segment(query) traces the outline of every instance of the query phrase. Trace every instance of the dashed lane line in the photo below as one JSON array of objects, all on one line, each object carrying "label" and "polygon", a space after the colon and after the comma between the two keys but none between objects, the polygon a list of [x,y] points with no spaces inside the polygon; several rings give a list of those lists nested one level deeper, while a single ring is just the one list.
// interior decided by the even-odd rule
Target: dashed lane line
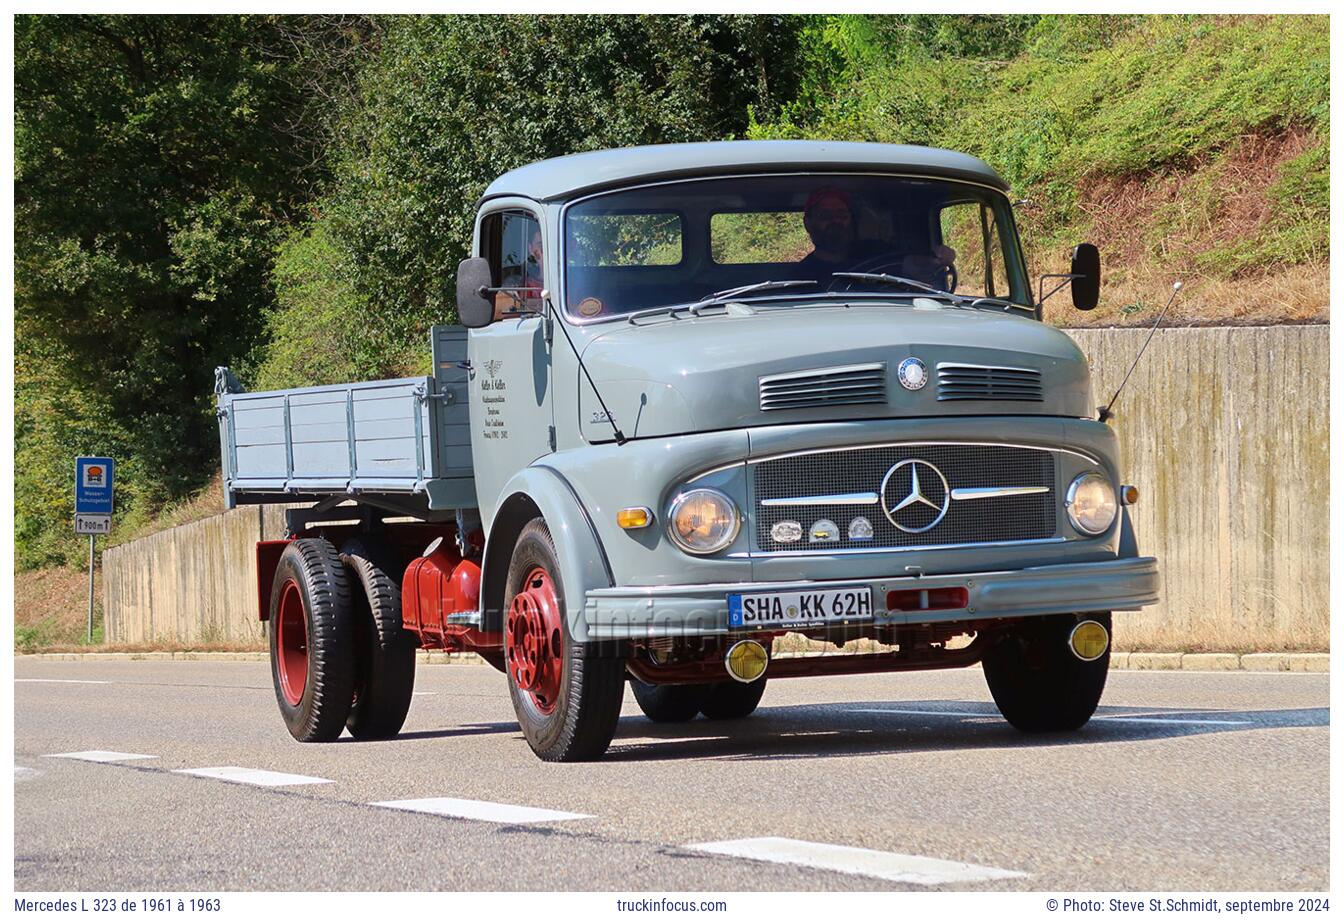
[{"label": "dashed lane line", "polygon": [[525,824],[583,819],[592,816],[583,814],[478,800],[441,797],[430,798],[375,802],[369,804],[380,807],[504,824]]},{"label": "dashed lane line", "polygon": [[907,854],[778,837],[760,837],[687,845],[686,849],[752,860],[802,866],[854,875],[867,876],[900,883],[928,886],[995,880],[1026,878],[1026,873],[992,867]]},{"label": "dashed lane line", "polygon": [[252,769],[235,766],[212,767],[173,770],[174,773],[217,779],[228,782],[267,787],[332,783],[328,779],[289,773]]},{"label": "dashed lane line", "polygon": [[44,757],[70,759],[101,763],[111,763],[136,760],[151,759],[157,759],[157,755],[99,750],[88,750],[84,751],[43,755]]}]

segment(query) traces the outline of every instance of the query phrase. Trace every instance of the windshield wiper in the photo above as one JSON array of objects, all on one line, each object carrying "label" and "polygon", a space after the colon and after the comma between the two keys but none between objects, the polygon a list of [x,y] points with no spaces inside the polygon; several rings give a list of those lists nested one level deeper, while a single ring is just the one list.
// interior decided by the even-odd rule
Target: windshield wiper
[{"label": "windshield wiper", "polygon": [[786,287],[818,284],[817,280],[807,279],[788,279],[784,280],[769,280],[727,289],[706,295],[700,299],[699,303],[713,302],[757,291]]},{"label": "windshield wiper", "polygon": [[948,296],[953,296],[948,292],[915,280],[883,273],[847,272],[835,272],[832,277],[839,277],[893,284],[901,284],[921,291]]},{"label": "windshield wiper", "polygon": [[912,279],[887,274],[847,272],[836,272],[833,276],[852,278],[860,280],[899,284],[942,297],[951,299],[955,302],[975,307],[981,304],[1000,306],[1006,310],[1014,308],[1034,313],[1036,308],[994,297],[966,295],[949,292]]}]

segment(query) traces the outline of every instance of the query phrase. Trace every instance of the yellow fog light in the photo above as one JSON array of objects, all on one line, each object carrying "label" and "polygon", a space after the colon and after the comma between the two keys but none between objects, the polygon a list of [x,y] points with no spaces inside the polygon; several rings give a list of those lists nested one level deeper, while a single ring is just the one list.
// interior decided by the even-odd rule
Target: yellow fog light
[{"label": "yellow fog light", "polygon": [[1093,620],[1086,620],[1076,625],[1070,635],[1070,646],[1075,656],[1084,661],[1094,661],[1098,659],[1106,652],[1109,642],[1109,637],[1106,628],[1098,622]]},{"label": "yellow fog light", "polygon": [[732,645],[725,654],[725,667],[732,678],[743,683],[751,683],[763,675],[767,667],[769,658],[767,650],[762,644],[754,640],[741,640]]},{"label": "yellow fog light", "polygon": [[649,526],[653,521],[653,515],[651,509],[644,507],[632,507],[619,510],[616,515],[616,520],[621,529],[639,529]]},{"label": "yellow fog light", "polygon": [[1126,505],[1133,505],[1137,503],[1139,499],[1139,491],[1137,487],[1133,485],[1122,485],[1120,489],[1120,494],[1121,504]]}]

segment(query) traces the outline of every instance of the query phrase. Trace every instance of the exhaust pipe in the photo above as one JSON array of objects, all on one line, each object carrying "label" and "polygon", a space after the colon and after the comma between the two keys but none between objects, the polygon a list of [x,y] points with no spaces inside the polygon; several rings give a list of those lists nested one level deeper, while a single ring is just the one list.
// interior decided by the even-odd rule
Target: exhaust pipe
[{"label": "exhaust pipe", "polygon": [[1084,662],[1091,662],[1097,660],[1106,652],[1109,645],[1109,633],[1102,624],[1094,620],[1086,620],[1077,624],[1069,634],[1069,647],[1075,657]]}]

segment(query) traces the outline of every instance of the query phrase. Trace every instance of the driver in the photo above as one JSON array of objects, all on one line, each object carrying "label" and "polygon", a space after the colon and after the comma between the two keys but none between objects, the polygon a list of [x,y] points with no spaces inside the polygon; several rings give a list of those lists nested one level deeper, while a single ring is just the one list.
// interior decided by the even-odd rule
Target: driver
[{"label": "driver", "polygon": [[835,187],[825,186],[814,191],[807,199],[804,208],[804,226],[813,244],[813,250],[799,262],[813,276],[824,282],[833,272],[847,270],[861,254],[854,252],[856,241],[853,213],[849,196]]},{"label": "driver", "polygon": [[876,272],[888,272],[899,267],[899,275],[942,289],[947,286],[949,269],[954,265],[957,253],[950,247],[938,244],[932,252],[908,254],[902,259],[893,254],[891,259],[875,263],[875,258],[884,252],[877,244],[860,242],[857,238],[852,204],[848,194],[832,186],[824,186],[813,192],[806,201],[804,208],[804,226],[813,244],[813,250],[798,263],[806,267],[808,274],[824,285],[834,272],[850,270],[859,265]]}]

